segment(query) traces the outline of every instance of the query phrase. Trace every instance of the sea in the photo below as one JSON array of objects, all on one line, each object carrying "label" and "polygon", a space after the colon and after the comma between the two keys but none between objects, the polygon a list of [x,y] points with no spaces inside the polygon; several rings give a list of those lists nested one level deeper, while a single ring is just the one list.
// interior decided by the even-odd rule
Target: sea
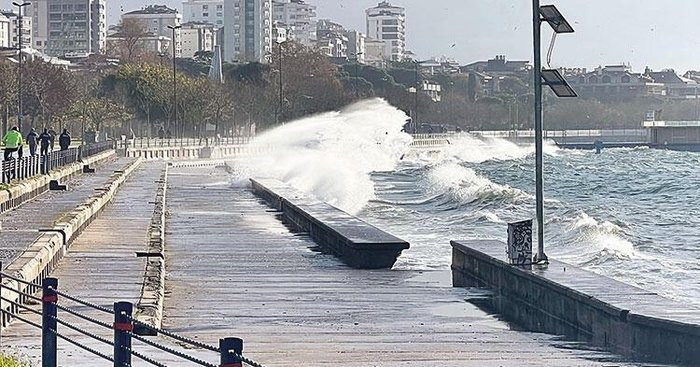
[{"label": "sea", "polygon": [[[409,242],[412,246],[402,254],[395,267],[399,269],[449,269],[451,258],[450,240],[479,239],[506,240],[507,223],[535,218],[534,145],[520,145],[501,139],[481,138],[465,133],[454,136],[448,145],[438,150],[411,147],[412,137],[402,131],[407,115],[380,99],[371,99],[354,104],[342,110],[317,115],[290,122],[257,136],[253,143],[268,148],[270,153],[248,160],[239,177],[275,177],[316,198],[327,202]],[[585,150],[564,150],[547,141],[544,148],[545,250],[548,256],[683,302],[700,305],[700,153],[638,148],[605,149],[601,154]]]}]

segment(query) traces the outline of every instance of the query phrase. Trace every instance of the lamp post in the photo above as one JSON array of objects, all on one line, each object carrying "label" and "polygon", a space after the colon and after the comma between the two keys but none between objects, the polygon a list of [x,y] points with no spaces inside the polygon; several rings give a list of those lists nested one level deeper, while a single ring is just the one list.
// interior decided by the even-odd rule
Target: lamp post
[{"label": "lamp post", "polygon": [[282,68],[283,64],[283,43],[282,39],[277,41],[278,47],[278,67],[279,71],[278,82],[278,105],[276,113],[276,124],[279,125],[280,123],[281,117],[283,110],[283,72]]},{"label": "lamp post", "polygon": [[[176,80],[176,30],[181,28],[181,25],[168,25],[167,27],[172,30],[172,42],[171,40],[173,63],[172,61],[173,71],[173,101],[174,117],[174,121],[175,127],[177,132],[180,133],[180,129],[178,123],[177,103]],[[180,135],[181,139],[181,144],[184,134],[184,126]]]},{"label": "lamp post", "polygon": [[355,53],[351,53],[355,58],[355,71],[354,86],[355,94],[356,98],[359,98],[358,82],[359,76],[359,56],[363,55],[365,53],[363,52],[359,52]]},{"label": "lamp post", "polygon": [[18,8],[18,33],[17,37],[18,47],[18,82],[17,97],[18,109],[17,120],[18,128],[21,132],[22,124],[23,113],[22,100],[22,59],[23,37],[23,21],[22,8],[31,4],[28,2],[24,2],[20,3],[16,2],[11,3]]},{"label": "lamp post", "polygon": [[414,115],[415,119],[414,122],[414,126],[417,127],[419,123],[418,119],[419,119],[418,109],[419,91],[419,69],[420,61],[416,60],[415,61],[415,72],[414,76],[415,80],[415,84],[414,107]]},{"label": "lamp post", "polygon": [[535,139],[536,173],[536,209],[538,236],[537,241],[537,251],[532,261],[541,264],[548,264],[548,259],[544,251],[544,214],[543,181],[543,135],[542,112],[542,79],[545,78],[545,84],[549,86],[558,97],[573,97],[577,95],[564,80],[560,73],[556,69],[542,70],[541,61],[541,25],[543,21],[549,23],[555,33],[574,33],[573,29],[553,5],[540,6],[540,0],[532,0],[533,13],[534,85]]}]

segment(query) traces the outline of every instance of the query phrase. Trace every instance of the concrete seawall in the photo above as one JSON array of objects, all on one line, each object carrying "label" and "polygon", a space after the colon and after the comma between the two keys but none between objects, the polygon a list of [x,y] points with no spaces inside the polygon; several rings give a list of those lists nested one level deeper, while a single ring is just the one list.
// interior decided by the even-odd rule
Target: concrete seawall
[{"label": "concrete seawall", "polygon": [[48,190],[49,182],[53,180],[57,180],[61,182],[81,173],[84,165],[91,165],[105,160],[111,157],[115,156],[115,152],[111,150],[84,159],[83,161],[70,164],[53,171],[48,174],[34,177],[14,183],[4,190],[0,190],[0,213],[7,211],[20,205],[24,202],[31,199]]},{"label": "concrete seawall", "polygon": [[337,256],[349,265],[356,268],[368,269],[391,268],[402,251],[409,248],[408,243],[381,230],[328,204],[307,198],[280,181],[267,179],[263,180],[251,179],[253,192],[267,202],[273,207],[282,212],[285,218],[299,230],[306,232],[320,245]]},{"label": "concrete seawall", "polygon": [[[92,196],[82,203],[77,203],[74,210],[65,214],[55,222],[53,227],[38,237],[34,242],[30,244],[21,256],[17,258],[5,268],[5,272],[12,274],[21,279],[37,284],[53,270],[68,250],[72,242],[99,214],[114,196],[119,188],[134,170],[141,164],[142,160],[137,160],[115,173],[110,181],[102,188],[96,191]],[[9,288],[32,293],[26,286],[10,279],[3,279],[3,285]],[[15,302],[19,300],[17,294],[8,289],[2,289],[1,294],[5,298]],[[3,307],[14,307],[5,302]],[[8,320],[3,320],[3,328]]]},{"label": "concrete seawall", "polygon": [[479,285],[493,288],[496,292],[492,307],[507,318],[516,322],[530,330],[566,336],[593,344],[633,358],[662,363],[677,363],[696,367],[700,362],[700,311],[650,292],[553,260],[546,269],[516,267],[505,262],[505,244],[498,241],[452,241],[453,253],[452,267],[453,285],[459,287]]},{"label": "concrete seawall", "polygon": [[[167,165],[158,183],[158,189],[155,199],[154,213],[150,224],[146,241],[148,255],[141,292],[138,302],[135,306],[135,316],[136,320],[156,328],[161,328],[162,324],[165,290],[165,221],[168,169]],[[137,333],[142,334],[155,335],[152,329],[138,327]]]}]

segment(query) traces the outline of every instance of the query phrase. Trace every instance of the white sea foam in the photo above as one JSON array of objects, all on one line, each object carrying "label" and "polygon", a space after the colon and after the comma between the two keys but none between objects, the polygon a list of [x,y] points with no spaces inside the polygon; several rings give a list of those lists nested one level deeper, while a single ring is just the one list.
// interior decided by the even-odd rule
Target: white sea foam
[{"label": "white sea foam", "polygon": [[582,247],[577,249],[578,253],[587,256],[599,256],[597,255],[612,256],[618,258],[630,258],[636,256],[637,253],[632,242],[626,239],[623,229],[614,223],[607,221],[600,222],[585,213],[581,213],[570,221],[568,229],[574,237],[574,242]]},{"label": "white sea foam", "polygon": [[495,201],[510,200],[514,201],[520,199],[526,198],[527,194],[519,190],[506,185],[497,184],[491,181],[487,178],[476,173],[473,169],[465,167],[455,162],[446,162],[438,165],[429,170],[427,176],[425,183],[429,191],[435,194],[447,194],[458,204],[472,202],[478,200],[491,200]]},{"label": "white sea foam", "polygon": [[351,213],[356,213],[370,200],[374,198],[374,185],[369,176],[371,172],[393,170],[410,143],[412,138],[401,131],[407,117],[404,113],[380,99],[372,99],[353,104],[340,111],[321,114],[286,123],[255,138],[252,144],[272,148],[268,154],[248,160],[244,165],[244,174],[249,177],[273,177],[286,182],[294,187]]}]

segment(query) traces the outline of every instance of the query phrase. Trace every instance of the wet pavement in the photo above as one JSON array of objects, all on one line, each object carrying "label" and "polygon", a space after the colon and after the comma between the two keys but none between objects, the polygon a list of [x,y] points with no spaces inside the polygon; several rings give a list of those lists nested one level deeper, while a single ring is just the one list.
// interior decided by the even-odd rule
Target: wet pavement
[{"label": "wet pavement", "polygon": [[169,172],[168,218],[166,240],[167,276],[164,327],[212,344],[220,337],[236,336],[244,339],[246,355],[268,366],[618,366],[639,365],[619,361],[618,357],[600,352],[587,350],[546,335],[511,330],[507,324],[466,301],[468,289],[451,288],[448,272],[391,271],[350,269],[332,256],[318,252],[315,244],[304,234],[292,233],[278,218],[277,214],[252,195],[249,188],[231,184],[224,170],[176,168]]},{"label": "wet pavement", "polygon": [[[139,299],[146,258],[136,258],[135,251],[146,251],[146,236],[154,208],[153,202],[157,187],[155,183],[160,177],[164,165],[160,163],[143,163],[126,181],[112,201],[75,241],[52,275],[59,279],[59,290],[111,310],[114,301],[126,301],[135,303]],[[18,356],[32,366],[39,365],[41,350],[41,331],[21,322],[16,321],[3,332],[2,353]],[[102,360],[59,339],[58,361],[60,366],[113,366],[110,362]],[[112,340],[113,331],[84,321],[59,310],[58,317],[100,337]],[[113,316],[75,303],[63,297],[59,297],[59,304],[109,324],[113,321]],[[111,356],[111,347],[59,325],[58,332]],[[22,316],[40,324],[40,316],[24,312]]]},{"label": "wet pavement", "polygon": [[[618,357],[596,351],[546,335],[512,330],[508,325],[466,301],[470,290],[451,287],[448,271],[357,270],[349,268],[331,255],[322,253],[306,234],[291,232],[279,219],[279,215],[254,196],[248,187],[233,183],[221,168],[171,168],[168,180],[166,235],[166,291],[164,328],[215,346],[219,338],[232,336],[244,338],[244,354],[268,366],[352,366],[643,366],[620,361]],[[145,246],[146,229],[153,211],[152,199],[160,171],[151,165],[141,167],[125,184],[99,218],[84,231],[54,273],[60,280],[59,289],[106,307],[116,300],[136,300],[142,281],[143,262],[132,254]],[[21,356],[35,365],[40,353],[39,331],[15,322],[3,335],[3,352]],[[111,366],[110,362],[102,360],[59,340],[59,366]],[[134,348],[170,366],[189,366],[193,364],[135,342]],[[59,327],[78,341],[106,352],[111,350],[109,346]],[[195,349],[186,349],[190,353],[217,365],[219,359],[215,354]],[[75,309],[110,323],[110,316],[83,307]],[[99,331],[102,337],[110,339],[110,331],[88,326],[90,331]],[[150,339],[173,347],[180,346],[160,337]],[[134,367],[147,365],[134,358]]]},{"label": "wet pavement", "polygon": [[1,227],[0,232],[0,259],[4,268],[24,251],[39,235],[38,230],[44,228],[51,228],[56,220],[60,218],[63,214],[72,210],[94,193],[95,188],[102,187],[113,174],[115,170],[121,169],[135,160],[128,158],[111,158],[101,163],[93,165],[96,170],[94,174],[80,174],[65,182],[60,182],[67,185],[67,191],[48,191],[24,203],[18,207],[4,213],[0,214]]}]

